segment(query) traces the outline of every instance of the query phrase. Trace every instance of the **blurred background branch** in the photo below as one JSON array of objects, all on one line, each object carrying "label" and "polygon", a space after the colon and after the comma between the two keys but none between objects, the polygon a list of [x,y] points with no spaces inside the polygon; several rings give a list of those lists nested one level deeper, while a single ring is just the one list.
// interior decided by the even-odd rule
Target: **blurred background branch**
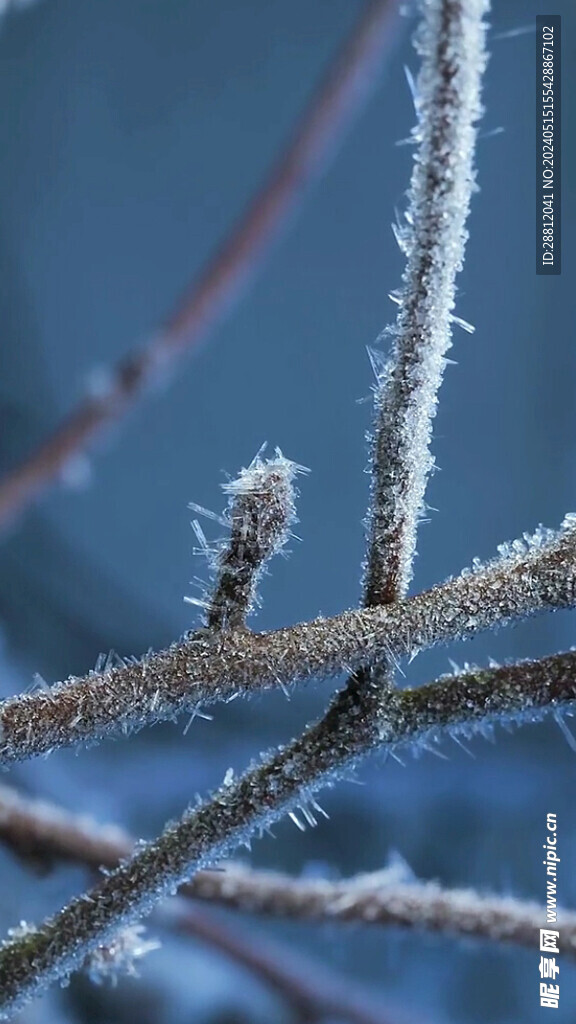
[{"label": "blurred background branch", "polygon": [[318,88],[284,152],[280,155],[269,177],[247,211],[214,256],[207,262],[175,309],[147,345],[102,376],[97,387],[83,399],[58,428],[0,482],[0,532],[9,527],[75,459],[92,444],[104,428],[119,420],[146,392],[163,381],[173,362],[196,347],[232,309],[282,228],[321,173],[380,78],[385,55],[395,39],[397,28],[398,0],[369,0],[354,30]]}]

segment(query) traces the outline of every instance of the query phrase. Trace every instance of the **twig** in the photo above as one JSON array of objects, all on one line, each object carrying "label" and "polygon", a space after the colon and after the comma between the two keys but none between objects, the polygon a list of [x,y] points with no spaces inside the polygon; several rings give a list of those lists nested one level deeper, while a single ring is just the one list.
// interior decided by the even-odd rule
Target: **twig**
[{"label": "twig", "polygon": [[[263,461],[259,455],[236,480],[223,486],[230,496],[229,507],[223,521],[230,525],[230,538],[224,546],[218,544],[216,552],[210,550],[198,522],[194,524],[203,552],[217,572],[216,582],[209,600],[198,602],[206,608],[206,626],[213,631],[244,627],[253,600],[256,584],[265,562],[283,546],[295,517],[292,478],[301,467],[284,459],[278,451],[276,460]],[[322,972],[317,963],[313,968],[295,964],[293,956],[280,946],[275,947],[268,936],[265,947],[245,934],[238,935],[214,919],[180,902],[174,901],[163,905],[160,916],[170,928],[201,939],[245,966],[280,993],[305,1022],[321,1021],[330,1015],[359,1024],[382,1024],[383,1016],[368,1011],[365,999],[361,1001],[333,976]],[[22,828],[12,836],[12,845],[22,847]],[[116,862],[130,849],[132,844],[125,838]],[[190,506],[201,513],[206,512],[198,506]]]},{"label": "twig", "polygon": [[329,156],[362,107],[377,82],[385,54],[394,38],[397,13],[397,0],[371,0],[310,104],[286,149],[274,167],[269,178],[245,214],[148,346],[124,360],[112,371],[108,388],[102,395],[87,395],[54,432],[0,483],[0,530],[5,530],[59,476],[70,460],[90,447],[104,428],[116,421],[163,376],[170,363],[195,348],[232,308],[247,280],[261,262],[295,206],[303,200],[310,187],[319,176]]},{"label": "twig", "polygon": [[[521,945],[535,950],[539,949],[539,930],[546,926],[546,908],[534,902],[481,894],[473,890],[446,889],[433,882],[412,882],[403,884],[387,881],[385,872],[376,872],[340,881],[296,879],[272,872],[234,869],[221,874],[214,872],[201,872],[195,878],[195,894],[197,898],[220,903],[248,913],[306,921],[345,922],[369,926],[397,927],[455,936]],[[576,911],[560,910],[554,928],[560,931],[560,952],[576,962]]]},{"label": "twig", "polygon": [[[194,525],[202,544],[202,550],[216,570],[216,583],[208,602],[198,602],[207,607],[206,626],[215,631],[245,627],[247,615],[252,607],[259,578],[268,560],[282,549],[290,533],[289,528],[295,521],[293,477],[304,468],[284,458],[278,449],[276,459],[263,460],[259,453],[247,469],[243,469],[238,478],[224,485],[224,490],[231,497],[224,521],[230,525],[230,538],[224,546],[218,544],[215,552],[209,548],[197,520]],[[198,505],[191,508],[204,512]]]},{"label": "twig", "polygon": [[[417,146],[404,228],[396,236],[408,259],[399,295],[397,323],[383,332],[394,337],[393,353],[385,367],[375,351],[371,356],[376,375],[374,429],[371,447],[371,505],[368,515],[368,538],[363,597],[364,608],[388,604],[406,596],[412,572],[417,530],[428,475],[433,465],[429,449],[438,392],[451,339],[456,275],[461,268],[464,253],[465,227],[474,182],[473,159],[477,120],[480,114],[480,84],[485,65],[486,0],[453,1],[423,4],[423,17],[415,43],[423,59],[416,87],[417,125],[412,134]],[[349,681],[346,700],[354,694],[360,712],[375,715],[385,712],[387,694],[394,684],[392,665],[387,660],[356,673]]]},{"label": "twig", "polygon": [[427,477],[434,463],[428,449],[447,350],[450,346],[456,275],[463,264],[465,229],[474,182],[472,165],[477,121],[481,113],[480,84],[486,61],[484,45],[487,0],[447,0],[423,4],[423,18],[416,37],[416,46],[423,59],[416,85],[417,125],[412,134],[418,145],[409,193],[406,225],[396,234],[408,260],[397,299],[399,306],[396,324],[383,333],[394,337],[393,354],[385,368],[373,359],[377,380],[375,392],[375,434],[372,449],[372,509],[369,516],[369,547],[365,580],[365,604],[388,603],[406,595],[411,576],[418,521],[421,511]]},{"label": "twig", "polygon": [[0,840],[19,857],[44,870],[50,870],[56,860],[82,864],[96,872],[100,867],[113,868],[133,851],[134,842],[120,826],[98,825],[92,818],[72,814],[49,802],[25,797],[11,787],[0,785]]},{"label": "twig", "polygon": [[[518,901],[449,892],[430,885],[389,886],[375,885],[382,875],[364,876],[362,883],[294,880],[279,875],[228,868],[225,872],[200,871],[180,888],[180,895],[213,901],[253,913],[306,918],[324,918],[421,927],[531,945],[544,917],[542,908]],[[533,721],[550,712],[558,719],[576,703],[576,650],[533,661],[470,671],[414,689],[396,692],[390,701],[387,734],[381,738],[386,750],[407,744],[425,749],[445,735],[487,735],[497,721]],[[114,826],[98,826],[42,802],[26,800],[7,787],[0,787],[0,839],[17,853],[41,863],[63,858],[91,867],[113,869],[134,850],[134,840]],[[562,952],[576,958],[576,913],[562,913]]]},{"label": "twig", "polygon": [[322,1024],[326,1019],[351,1022],[349,1024],[390,1024],[390,1016],[375,1008],[374,1002],[355,993],[350,979],[343,980],[315,961],[301,962],[293,952],[266,936],[265,941],[258,941],[253,935],[239,934],[228,925],[224,926],[213,917],[174,899],[161,907],[160,917],[171,929],[197,937],[231,958],[235,963],[244,965],[257,977],[276,990],[298,1015],[303,1024]]},{"label": "twig", "polygon": [[[185,813],[179,823],[169,825],[157,840],[140,848],[88,894],[78,898],[37,929],[15,935],[0,949],[0,1008],[5,1012],[15,1009],[53,980],[63,978],[86,961],[86,956],[112,940],[120,927],[130,926],[185,880],[189,873],[222,856],[288,811],[298,826],[315,821],[317,789],[332,783],[376,747],[392,749],[405,742],[425,744],[437,740],[441,726],[450,733],[514,713],[521,718],[558,699],[558,690],[573,707],[574,682],[552,668],[547,677],[540,662],[534,686],[536,698],[527,692],[532,669],[516,665],[499,678],[495,704],[486,688],[486,672],[412,692],[407,707],[399,694],[388,694],[385,715],[365,715],[352,685],[336,697],[322,721],[307,728],[299,738],[247,771],[237,782],[230,772],[212,798]],[[460,637],[539,609],[575,603],[574,520],[569,518],[559,536],[541,534],[503,554],[500,560],[411,601],[403,601],[383,609],[362,611],[260,637],[245,637],[241,629],[210,639],[196,635],[184,643],[196,647],[196,658],[178,663],[186,682],[211,683],[222,697],[232,678],[239,677],[239,689],[253,683],[259,670],[287,672],[286,683],[342,667],[343,651],[353,671],[374,661],[456,636]],[[479,41],[485,3],[473,0],[428,0],[420,43],[426,59],[430,47],[441,67],[430,73],[449,92],[462,56],[452,51],[463,45],[463,34],[451,35],[451,18]],[[445,280],[435,298],[439,269],[429,264],[416,286],[449,315],[453,298]],[[442,180],[451,174],[445,160],[429,165],[427,173]],[[57,704],[71,687],[52,690],[45,698]],[[457,238],[445,236],[446,246],[462,245],[462,223]],[[130,718],[117,707],[117,720],[130,728]],[[477,47],[476,74],[483,64],[481,41]],[[139,663],[140,683],[146,678],[148,663]],[[475,693],[482,700],[477,718],[473,715]],[[154,701],[161,704],[167,695],[156,689]],[[11,707],[4,708],[3,726],[10,721]],[[433,258],[441,262],[447,254],[437,250]],[[477,104],[477,91],[472,89],[471,107]],[[385,641],[377,631],[386,622]],[[367,637],[366,628],[376,629],[376,636]],[[391,513],[398,513],[396,494]],[[274,648],[279,637],[284,647]]]},{"label": "twig", "polygon": [[[207,702],[230,699],[234,694],[251,692],[348,671],[401,655],[411,655],[431,646],[473,636],[479,632],[545,610],[573,606],[576,602],[576,519],[568,515],[559,533],[541,530],[503,547],[499,558],[421,594],[389,606],[346,613],[267,633],[253,634],[242,628],[212,637],[204,632],[192,634],[164,651],[59,684],[44,691],[14,697],[0,703],[0,764],[8,764],[57,748],[97,739],[115,731],[127,732],[190,711]],[[351,694],[343,698],[346,707]]]},{"label": "twig", "polygon": [[302,736],[234,781],[227,777],[220,789],[198,808],[188,810],[177,824],[169,825],[156,841],[144,845],[86,895],[77,898],[39,928],[0,946],[0,1013],[13,1012],[53,981],[66,976],[83,964],[88,953],[109,941],[116,931],[151,912],[155,904],[185,882],[192,872],[226,856],[232,849],[288,812],[302,828],[297,812],[310,824],[320,809],[314,798],[315,791],[333,782],[373,749],[392,749],[401,744],[436,740],[441,729],[451,734],[461,726],[469,732],[477,724],[516,715],[533,720],[547,708],[554,709],[563,704],[574,706],[576,687],[574,670],[576,652],[537,661],[471,673],[412,691],[391,693],[386,734],[374,721],[358,719],[353,701],[346,716],[339,696],[324,720],[307,728]]},{"label": "twig", "polygon": [[[334,1009],[337,991],[341,1018],[360,1024],[383,1024],[383,1018],[370,1012],[360,999],[339,988],[338,980],[320,969],[319,965],[307,970],[295,962],[290,963],[290,952],[279,944],[272,948],[270,938],[266,937],[266,949],[258,942],[201,912],[176,901],[164,905],[156,917],[166,927],[190,934],[208,943],[236,961],[243,964],[282,995],[300,1012],[306,1011],[311,1019],[322,1018]],[[52,867],[58,861],[77,863],[97,872],[100,868],[113,869],[133,852],[136,842],[120,827],[109,825],[98,825],[91,819],[74,815],[50,803],[24,797],[9,787],[0,785],[0,840],[19,857],[44,870]],[[219,872],[200,872],[191,882],[180,889],[181,896],[204,898],[201,882],[210,891],[213,875],[218,886],[226,878],[226,887],[230,881],[229,873]],[[224,898],[214,902],[226,903]]]}]

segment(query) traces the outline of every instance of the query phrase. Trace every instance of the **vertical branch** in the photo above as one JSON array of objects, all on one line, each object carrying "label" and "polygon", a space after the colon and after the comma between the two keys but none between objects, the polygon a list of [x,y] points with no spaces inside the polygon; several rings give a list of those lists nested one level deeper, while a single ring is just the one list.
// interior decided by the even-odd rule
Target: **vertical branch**
[{"label": "vertical branch", "polygon": [[409,193],[405,227],[398,232],[399,243],[408,258],[398,299],[399,306],[396,324],[383,333],[393,335],[394,345],[390,364],[381,371],[375,359],[376,376],[374,436],[372,446],[372,505],[369,515],[369,550],[365,569],[364,600],[367,606],[394,601],[405,596],[411,577],[417,527],[427,479],[433,463],[429,450],[432,424],[447,351],[450,346],[456,275],[461,268],[466,237],[465,225],[474,186],[473,155],[476,131],[475,124],[481,113],[480,84],[486,61],[484,45],[486,0],[422,0],[423,19],[414,42],[423,62],[416,86],[417,125],[413,133],[417,148]]},{"label": "vertical branch", "polygon": [[[417,147],[408,198],[407,226],[396,233],[407,262],[398,299],[397,323],[383,332],[394,336],[394,347],[388,365],[382,368],[377,353],[371,354],[376,375],[374,435],[371,446],[371,506],[368,516],[368,549],[366,558],[363,601],[366,608],[404,598],[411,578],[417,528],[427,480],[433,461],[429,451],[433,419],[447,351],[450,346],[456,275],[461,268],[465,241],[465,225],[474,184],[473,165],[475,123],[481,113],[480,84],[486,60],[484,46],[486,0],[421,0],[423,18],[414,43],[423,60],[416,87],[417,125],[412,134]],[[355,693],[367,712],[381,705],[382,693],[393,687],[393,673],[388,660],[355,674],[348,683],[349,698]]]},{"label": "vertical branch", "polygon": [[[229,496],[229,507],[224,519],[230,527],[230,538],[225,548],[218,548],[215,557],[207,545],[198,523],[193,523],[206,555],[215,563],[217,573],[215,586],[207,608],[206,623],[208,628],[216,630],[242,628],[254,601],[257,583],[268,560],[282,549],[290,533],[290,527],[296,520],[294,504],[295,493],[292,483],[295,473],[304,471],[303,467],[287,460],[278,449],[274,460],[262,460],[259,452],[248,468],[242,470],[238,478],[224,485],[224,490]],[[194,510],[205,511],[196,505],[191,505]]]}]

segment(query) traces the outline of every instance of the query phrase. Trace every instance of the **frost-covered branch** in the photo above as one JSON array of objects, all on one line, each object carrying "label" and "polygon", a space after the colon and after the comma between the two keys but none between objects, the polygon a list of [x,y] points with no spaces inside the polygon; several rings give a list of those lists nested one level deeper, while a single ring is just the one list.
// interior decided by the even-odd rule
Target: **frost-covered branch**
[{"label": "frost-covered branch", "polygon": [[481,113],[480,84],[486,61],[484,43],[487,0],[425,0],[415,42],[423,61],[416,85],[417,125],[412,134],[417,147],[408,200],[407,224],[398,231],[398,241],[408,260],[398,298],[398,322],[383,333],[394,336],[393,356],[384,368],[379,355],[373,352],[373,363],[376,373],[374,439],[372,449],[372,506],[368,521],[370,542],[365,577],[366,604],[386,603],[404,596],[411,578],[417,526],[422,507],[426,481],[433,464],[429,446],[437,394],[451,341],[456,275],[462,265],[466,236],[465,226],[474,185],[473,156],[476,131],[475,125]]},{"label": "frost-covered branch", "polygon": [[[479,893],[474,890],[447,889],[434,882],[399,882],[389,877],[389,871],[375,872],[339,881],[316,879],[296,879],[272,872],[243,870],[236,867],[223,873],[204,872],[197,875],[196,894],[199,898],[219,902],[247,913],[307,921],[353,923],[373,926],[398,927],[455,936],[516,944],[539,950],[539,930],[546,926],[546,908],[534,902]],[[555,928],[560,931],[560,953],[576,961],[576,911],[559,910]]]},{"label": "frost-covered branch", "polygon": [[[576,703],[575,658],[573,652],[530,663],[467,672],[412,691],[387,692],[385,703],[370,703],[380,682],[376,665],[387,669],[395,658],[544,610],[576,604],[576,517],[568,516],[558,534],[542,530],[501,550],[498,559],[407,601],[404,596],[411,572],[416,526],[430,464],[428,443],[454,302],[454,279],[463,254],[464,226],[471,191],[474,124],[479,113],[478,84],[484,61],[484,0],[425,0],[419,47],[424,59],[418,94],[420,148],[411,185],[409,227],[400,237],[409,257],[400,300],[394,363],[378,395],[371,524],[364,604],[378,606],[265,634],[253,635],[243,625],[253,581],[232,593],[241,560],[221,566],[212,629],[199,630],[164,652],[57,685],[43,693],[11,699],[0,706],[0,758],[5,764],[62,745],[98,738],[113,730],[127,731],[211,701],[346,670],[352,675],[348,686],[334,698],[325,716],[292,742],[254,764],[238,780],[228,771],[221,787],[150,843],[139,843],[90,892],[75,899],[37,929],[26,925],[0,948],[0,1016],[14,1011],[52,981],[64,978],[114,941],[119,929],[133,926],[179,886],[192,893],[190,875],[216,862],[288,813],[300,829],[323,812],[315,797],[376,749],[393,753],[404,745],[416,752],[434,748],[442,736],[485,734],[495,722],[535,720],[550,710],[567,733],[562,715],[571,713]],[[428,910],[435,927],[457,919],[456,907],[439,906],[437,889],[431,904],[420,891],[418,907],[404,893],[402,906],[395,906],[396,923],[421,923]],[[503,938],[507,925],[493,905],[483,926],[489,936]],[[479,911],[469,893],[459,929],[478,930]],[[360,912],[374,916],[374,905],[364,903]]]},{"label": "frost-covered branch", "polygon": [[[289,879],[279,875],[228,867],[224,872],[200,871],[180,888],[181,895],[216,902],[248,912],[301,918],[360,921],[375,924],[394,924],[532,945],[545,916],[541,907],[516,900],[484,896],[469,892],[452,892],[433,885],[384,885],[385,873],[363,876],[361,881],[332,882]],[[566,732],[563,716],[576,708],[576,650],[541,659],[493,668],[472,670],[417,688],[392,694],[388,706],[388,722],[376,745],[388,750],[405,747],[416,752],[428,749],[444,737],[490,736],[496,722],[535,721],[551,713]],[[76,817],[44,803],[27,800],[6,787],[0,787],[0,839],[18,853],[43,864],[57,858],[76,861],[94,869],[101,867],[112,869],[134,850],[134,841],[121,830]],[[562,952],[576,959],[576,914],[566,911],[558,918],[562,936]],[[364,738],[365,753],[373,740]],[[353,737],[348,737],[351,754],[355,743]],[[363,752],[357,744],[356,757]],[[315,809],[307,806],[308,816]]]},{"label": "frost-covered branch", "polygon": [[57,748],[98,739],[110,733],[126,732],[194,710],[205,703],[316,678],[323,678],[397,656],[410,655],[435,645],[461,639],[544,610],[573,606],[576,602],[576,517],[567,516],[559,532],[540,529],[533,535],[501,547],[499,557],[415,597],[387,606],[348,612],[267,633],[253,634],[243,629],[219,634],[193,633],[166,650],[118,665],[111,664],[80,679],[73,678],[42,691],[14,697],[0,703],[0,764],[8,764]]},{"label": "frost-covered branch", "polygon": [[[339,987],[338,979],[319,965],[306,962],[306,969],[291,957],[291,951],[276,943],[273,947],[269,936],[260,941],[191,906],[188,900],[164,903],[154,920],[168,929],[190,935],[250,970],[265,984],[273,988],[298,1012],[314,1011],[320,1019],[332,1012],[338,997],[342,1019],[355,1024],[383,1024],[382,1015],[376,1016],[359,996]],[[72,814],[53,804],[25,797],[10,787],[0,785],[0,840],[17,855],[41,870],[49,869],[58,861],[77,863],[91,870],[112,869],[133,852],[135,841],[121,828],[111,825],[100,825],[90,818]],[[203,882],[210,890],[212,875],[221,883],[224,872],[200,872],[179,890],[183,897],[205,899],[204,894],[198,890]],[[228,900],[205,898],[227,906]],[[94,973],[98,959],[88,967]],[[117,971],[120,967],[115,960],[110,966]]]},{"label": "frost-covered branch", "polygon": [[[229,497],[229,507],[222,520],[230,530],[230,537],[224,545],[217,544],[216,551],[210,548],[197,520],[193,524],[203,552],[216,575],[215,585],[208,600],[186,599],[191,603],[197,603],[206,608],[206,624],[209,629],[219,630],[245,627],[246,618],[252,607],[259,578],[268,560],[282,549],[290,533],[290,526],[296,521],[294,501],[293,477],[304,468],[284,458],[278,449],[275,459],[265,460],[258,454],[247,469],[243,469],[238,477],[223,486]],[[199,505],[190,506],[201,513],[206,512]]]},{"label": "frost-covered branch", "polygon": [[195,871],[217,861],[288,813],[299,827],[315,823],[317,814],[323,813],[315,798],[316,791],[334,782],[374,749],[391,750],[404,746],[427,749],[443,735],[483,733],[487,725],[504,720],[538,720],[548,709],[558,715],[574,709],[576,698],[576,651],[533,662],[476,671],[440,681],[418,689],[390,694],[387,723],[359,717],[353,699],[346,706],[340,693],[322,721],[308,727],[300,738],[255,765],[236,781],[229,773],[220,789],[209,799],[186,812],[178,823],[169,825],[155,842],[137,844],[133,854],[86,895],[79,897],[39,928],[0,946],[0,1013],[8,1014],[52,982],[80,967],[90,952],[109,941],[117,929],[136,922],[164,897],[173,894]]},{"label": "frost-covered branch", "polygon": [[[393,353],[384,367],[378,352],[370,352],[376,376],[374,430],[371,442],[371,506],[367,517],[368,536],[363,599],[364,608],[387,604],[405,597],[411,577],[417,530],[427,478],[433,463],[429,450],[433,419],[447,351],[450,345],[456,274],[462,267],[466,223],[474,181],[473,157],[477,120],[481,112],[480,87],[485,64],[486,0],[429,0],[421,5],[423,16],[415,42],[423,61],[416,86],[417,125],[413,132],[416,150],[404,230],[396,235],[408,260],[398,298],[397,324],[383,333],[394,337]],[[393,667],[385,660],[356,674],[348,681],[349,690],[357,695],[359,711],[376,716],[386,704],[386,694],[393,685]]]},{"label": "frost-covered branch", "polygon": [[82,864],[95,871],[101,867],[113,868],[133,851],[134,842],[122,828],[111,825],[100,825],[88,816],[72,814],[50,802],[26,797],[11,787],[0,784],[0,842],[9,847],[15,855],[42,871],[49,870],[57,860]]},{"label": "frost-covered branch", "polygon": [[142,400],[166,375],[167,370],[208,336],[235,305],[248,280],[263,261],[294,208],[301,203],[378,82],[387,50],[395,36],[398,0],[371,0],[310,102],[288,144],[249,207],[148,344],[109,370],[107,386],[85,396],[71,413],[38,447],[0,482],[0,531],[7,529],[65,470],[69,463],[87,451],[107,428],[121,420],[137,401]]}]

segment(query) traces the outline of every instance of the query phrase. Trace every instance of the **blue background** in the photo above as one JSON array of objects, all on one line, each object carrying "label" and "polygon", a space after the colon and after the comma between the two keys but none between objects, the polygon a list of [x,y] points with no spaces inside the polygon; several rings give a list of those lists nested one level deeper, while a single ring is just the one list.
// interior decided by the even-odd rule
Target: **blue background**
[{"label": "blue background", "polygon": [[[370,417],[371,376],[365,349],[395,315],[386,293],[398,286],[403,263],[389,227],[396,209],[402,210],[411,168],[411,147],[398,145],[414,122],[403,66],[418,69],[407,19],[373,98],[238,307],[196,356],[179,364],[169,385],[140,405],[72,475],[82,486],[58,485],[18,522],[0,548],[1,686],[5,695],[29,686],[34,671],[52,680],[88,671],[102,650],[134,655],[166,644],[199,620],[181,599],[205,568],[192,553],[189,500],[218,510],[225,504],[220,485],[250,461],[265,440],[313,471],[301,481],[299,536],[289,560],[278,559],[262,588],[264,604],[253,625],[264,630],[357,605],[368,485],[364,437]],[[72,408],[97,374],[151,335],[253,196],[324,70],[363,6],[355,0],[44,0],[4,21],[0,35],[0,467],[7,472]],[[492,12],[483,119],[465,270],[460,276],[457,313],[477,327],[472,337],[457,329],[435,426],[434,451],[439,468],[429,485],[430,522],[421,528],[413,592],[431,585],[541,522],[554,527],[576,506],[573,299],[575,10],[568,0],[553,5],[563,17],[564,180],[562,277],[536,277],[534,270],[534,34],[498,35],[528,25],[544,10],[529,0],[507,0]],[[253,849],[252,863],[298,872],[315,869],[346,875],[382,867],[396,850],[419,877],[543,901],[545,880],[541,851],[547,811],[558,814],[559,899],[574,907],[576,757],[553,722],[470,743],[474,759],[447,740],[447,763],[432,757],[364,766],[361,787],[345,784],[322,799],[331,820],[302,836],[289,821]],[[199,793],[219,783],[229,765],[240,770],[255,753],[290,737],[323,709],[335,682],[284,697],[276,694],[215,709],[215,721],[164,726],[83,752],[62,751],[11,774],[26,790],[150,837]],[[366,990],[394,1019],[429,1022],[533,1022],[548,1018],[538,1005],[538,953],[397,932],[284,925],[246,919],[233,921],[257,936],[278,935]],[[249,976],[199,945],[163,938],[163,949],[143,963],[141,981],[97,990],[81,979],[32,1006],[22,1020],[204,1022],[293,1021],[289,1009]],[[541,655],[573,644],[574,614],[560,613],[451,649],[422,654],[406,671],[406,681],[419,684],[449,669],[448,656],[473,662]],[[83,872],[60,871],[40,881],[1,850],[1,925],[40,919],[83,885]],[[573,1021],[576,969],[563,962],[558,1024]]]}]

